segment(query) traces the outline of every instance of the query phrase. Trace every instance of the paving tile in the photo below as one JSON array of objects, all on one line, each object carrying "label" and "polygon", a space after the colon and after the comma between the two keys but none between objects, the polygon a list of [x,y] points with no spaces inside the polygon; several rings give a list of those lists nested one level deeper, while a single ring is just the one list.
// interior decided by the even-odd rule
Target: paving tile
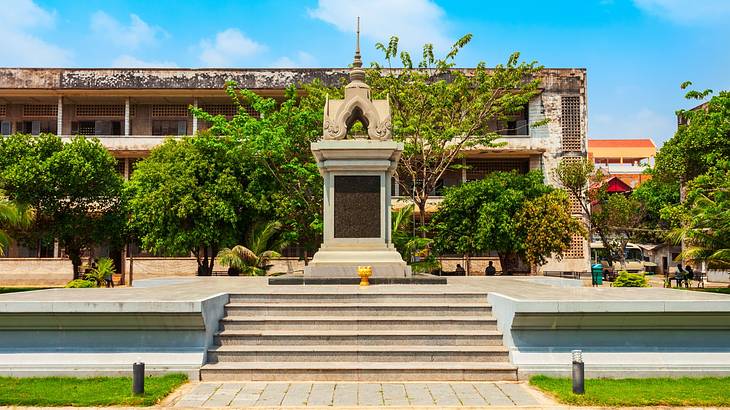
[{"label": "paving tile", "polygon": [[495,383],[474,383],[473,385],[479,393],[486,401],[489,405],[496,406],[514,406],[514,404],[507,395],[500,390]]},{"label": "paving tile", "polygon": [[538,405],[539,401],[529,392],[527,387],[523,384],[507,383],[498,383],[497,385],[517,406],[521,406]]},{"label": "paving tile", "polygon": [[382,383],[382,390],[384,402],[385,406],[408,406],[409,403],[404,385],[400,383]]},{"label": "paving tile", "polygon": [[214,407],[212,408],[226,407],[232,402],[238,392],[235,392],[231,390],[225,391],[217,390],[203,405],[203,407]]},{"label": "paving tile", "polygon": [[383,406],[384,404],[382,392],[382,385],[375,383],[366,383],[358,385],[358,405],[363,406]]},{"label": "paving tile", "polygon": [[240,407],[251,406],[255,404],[258,400],[266,385],[266,383],[246,383],[242,389],[238,393],[230,404],[230,406],[235,407]]},{"label": "paving tile", "polygon": [[337,383],[335,387],[333,401],[333,406],[358,406],[358,385],[355,383]]},{"label": "paving tile", "polygon": [[288,389],[289,385],[288,383],[268,383],[261,394],[259,398],[254,405],[258,407],[280,406]]},{"label": "paving tile", "polygon": [[427,383],[428,388],[435,401],[437,406],[458,406],[461,404],[455,392],[451,387],[449,383]]},{"label": "paving tile", "polygon": [[426,383],[405,383],[404,386],[407,396],[410,405],[415,406],[432,406],[435,404],[433,398],[430,393]]},{"label": "paving tile", "polygon": [[308,406],[330,406],[333,401],[333,396],[335,388],[335,383],[315,383],[312,387],[307,403]]},{"label": "paving tile", "polygon": [[486,401],[479,393],[476,389],[473,384],[469,383],[452,383],[451,386],[458,398],[461,404],[468,406],[481,406],[488,405]]},{"label": "paving tile", "polygon": [[281,404],[283,406],[302,406],[306,405],[312,387],[311,383],[291,383]]}]

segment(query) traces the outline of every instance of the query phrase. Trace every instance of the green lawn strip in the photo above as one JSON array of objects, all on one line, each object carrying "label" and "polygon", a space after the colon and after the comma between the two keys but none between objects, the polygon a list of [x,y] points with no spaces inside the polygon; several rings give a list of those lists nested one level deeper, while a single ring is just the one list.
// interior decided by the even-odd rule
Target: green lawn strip
[{"label": "green lawn strip", "polygon": [[692,289],[694,290],[708,292],[715,293],[730,294],[730,287],[725,287],[721,288],[706,288]]},{"label": "green lawn strip", "polygon": [[530,380],[530,384],[555,397],[560,403],[583,406],[730,406],[730,377],[722,378],[685,378],[613,379],[586,379],[585,384],[585,395],[577,395],[572,393],[572,383],[570,378],[555,378],[543,376],[533,376]]},{"label": "green lawn strip", "polygon": [[50,288],[44,287],[0,287],[0,294],[7,293],[21,292],[28,291],[41,290],[48,289]]},{"label": "green lawn strip", "polygon": [[132,379],[128,377],[107,377],[85,378],[53,377],[41,378],[0,378],[0,405],[22,406],[148,406],[156,404],[181,385],[187,381],[187,376],[182,374],[171,374],[162,376],[152,376],[145,379],[145,396],[132,396]]}]

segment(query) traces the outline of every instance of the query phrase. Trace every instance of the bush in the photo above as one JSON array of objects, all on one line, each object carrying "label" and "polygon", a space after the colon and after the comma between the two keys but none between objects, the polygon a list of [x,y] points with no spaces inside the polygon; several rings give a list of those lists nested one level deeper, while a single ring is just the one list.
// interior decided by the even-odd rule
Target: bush
[{"label": "bush", "polygon": [[65,287],[66,288],[94,288],[96,287],[96,283],[92,281],[88,280],[81,279],[77,279],[69,282]]},{"label": "bush", "polygon": [[613,284],[614,287],[649,287],[648,282],[644,275],[645,274],[633,274],[626,271],[621,271],[616,279]]}]

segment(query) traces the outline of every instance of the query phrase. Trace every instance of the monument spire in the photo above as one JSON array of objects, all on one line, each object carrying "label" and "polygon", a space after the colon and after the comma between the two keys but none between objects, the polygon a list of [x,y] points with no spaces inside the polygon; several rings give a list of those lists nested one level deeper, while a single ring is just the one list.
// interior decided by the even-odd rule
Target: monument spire
[{"label": "monument spire", "polygon": [[358,15],[357,19],[356,40],[356,48],[354,56],[353,67],[350,73],[350,80],[354,82],[355,81],[361,81],[361,82],[365,80],[365,72],[362,68],[362,61],[360,51],[360,18]]}]

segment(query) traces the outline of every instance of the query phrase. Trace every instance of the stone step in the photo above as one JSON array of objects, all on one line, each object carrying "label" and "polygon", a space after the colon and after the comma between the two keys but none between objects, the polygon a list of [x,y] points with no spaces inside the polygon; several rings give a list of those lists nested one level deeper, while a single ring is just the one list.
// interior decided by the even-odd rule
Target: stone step
[{"label": "stone step", "polygon": [[329,361],[325,362],[242,362],[207,364],[200,368],[201,381],[368,381],[472,381],[517,380],[517,368],[509,363],[499,362],[468,363],[462,362],[350,362]]},{"label": "stone step", "polygon": [[426,303],[443,302],[456,304],[461,303],[487,303],[487,293],[461,293],[448,292],[444,293],[432,292],[417,293],[413,292],[403,293],[368,293],[368,289],[361,291],[354,287],[354,291],[324,292],[313,293],[301,292],[288,292],[245,294],[230,294],[229,303],[261,302],[266,303],[298,303],[302,302],[310,304],[325,303],[351,303],[355,302],[366,303],[380,302],[384,303],[391,302],[404,303],[408,302],[417,303]]},{"label": "stone step", "polygon": [[321,316],[328,315],[369,317],[374,316],[422,316],[431,315],[436,316],[491,315],[491,306],[486,303],[463,303],[429,302],[418,303],[412,302],[376,302],[372,303],[364,302],[336,302],[324,303],[287,302],[277,303],[251,302],[237,302],[226,304],[226,314],[230,316],[250,315],[255,316],[271,315],[276,316]]},{"label": "stone step", "polygon": [[503,345],[502,334],[495,330],[405,330],[401,329],[377,330],[269,330],[264,331],[247,329],[237,331],[227,330],[219,332],[215,335],[215,344],[220,345],[332,345],[359,345],[368,346],[372,345],[455,346]]},{"label": "stone step", "polygon": [[356,345],[275,345],[271,346],[263,345],[229,345],[212,348],[208,350],[208,363],[253,362],[281,362],[285,361],[304,362],[324,362],[331,361],[354,362],[509,362],[509,353],[507,348],[495,345],[477,346],[431,346],[391,345],[374,346]]},{"label": "stone step", "polygon": [[447,317],[443,316],[405,316],[401,317],[389,316],[378,317],[342,316],[302,316],[298,317],[284,316],[268,316],[258,317],[236,316],[227,316],[220,320],[220,330],[227,330],[355,330],[359,329],[376,330],[402,329],[407,330],[421,329],[426,330],[496,330],[497,326],[496,319],[490,317],[466,316]]}]

